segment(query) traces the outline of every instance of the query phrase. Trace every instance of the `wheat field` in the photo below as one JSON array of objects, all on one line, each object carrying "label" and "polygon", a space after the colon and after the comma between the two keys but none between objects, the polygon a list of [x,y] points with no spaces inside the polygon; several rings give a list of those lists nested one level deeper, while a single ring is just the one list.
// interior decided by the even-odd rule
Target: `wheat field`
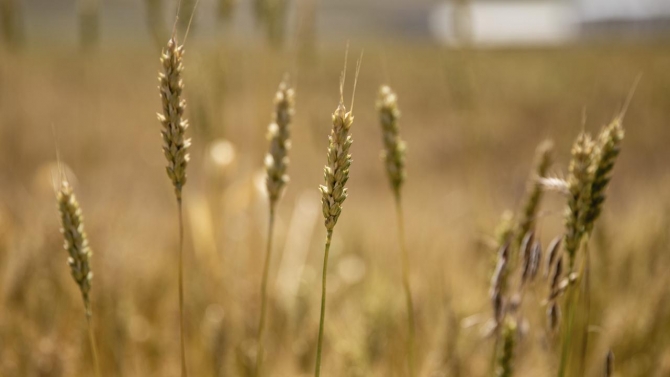
[{"label": "wheat field", "polygon": [[[623,120],[625,135],[600,216],[585,247],[589,254],[589,340],[582,354],[584,376],[604,376],[607,351],[614,352],[614,376],[670,376],[670,193],[670,44],[661,41],[643,45],[597,42],[569,47],[525,49],[445,49],[426,43],[395,41],[381,44],[351,40],[350,55],[365,49],[356,91],[348,195],[332,237],[327,278],[327,303],[321,371],[326,376],[409,376],[408,344],[413,344],[414,376],[499,376],[495,334],[485,334],[494,315],[488,292],[500,247],[496,231],[506,211],[521,211],[537,144],[552,139],[555,159],[547,170],[550,177],[568,179],[572,144],[583,130],[595,135],[620,112],[637,76],[642,75]],[[161,69],[159,49],[120,43],[83,53],[71,46],[35,45],[18,52],[3,51],[0,68],[0,376],[93,376],[95,370],[80,292],[69,271],[54,189],[54,173],[60,168],[76,192],[90,245],[92,325],[102,376],[179,376],[181,370],[177,264],[180,241],[174,188],[166,177],[157,112],[161,112],[157,75]],[[308,376],[313,374],[317,344],[325,231],[320,192],[340,79],[345,45],[323,45],[306,61],[292,51],[222,43],[215,45],[195,39],[185,45],[183,80],[190,139],[188,182],[183,188],[184,347],[190,376],[255,376],[257,360],[261,288],[269,215],[264,159],[268,151],[267,132],[279,83],[288,72],[295,91],[295,113],[291,119],[289,182],[275,208],[273,251],[268,270],[267,303],[262,371],[264,376]],[[407,143],[402,201],[414,319],[414,340],[410,343],[394,199],[380,154],[384,146],[376,105],[380,85],[390,84],[398,98],[402,139]],[[512,364],[514,376],[556,376],[560,362],[560,348],[547,325],[544,288],[527,288],[517,323]],[[564,231],[565,198],[560,194],[546,191],[535,221],[535,237],[544,248]],[[344,92],[349,107],[355,67],[351,58]]]}]

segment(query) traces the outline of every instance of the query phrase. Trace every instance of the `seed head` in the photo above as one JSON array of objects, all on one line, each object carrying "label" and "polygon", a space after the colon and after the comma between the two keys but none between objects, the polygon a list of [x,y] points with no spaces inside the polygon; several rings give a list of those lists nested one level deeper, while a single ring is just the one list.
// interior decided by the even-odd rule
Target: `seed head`
[{"label": "seed head", "polygon": [[347,112],[344,105],[341,100],[340,103],[332,115],[332,129],[329,138],[329,146],[327,152],[327,164],[324,169],[324,178],[325,184],[320,186],[320,190],[322,194],[322,209],[325,220],[325,225],[328,231],[332,231],[337,221],[342,210],[342,205],[347,197],[347,191],[345,185],[349,177],[349,170],[352,160],[349,151],[351,145],[353,141],[349,133],[351,127],[354,119],[352,112]]},{"label": "seed head", "polygon": [[599,136],[597,144],[594,150],[593,167],[593,182],[591,186],[591,195],[587,213],[585,215],[585,232],[590,233],[596,220],[599,217],[605,197],[605,191],[611,179],[611,172],[613,168],[620,151],[622,141],[624,137],[624,131],[622,127],[620,118],[617,118],[603,129]]},{"label": "seed head", "polygon": [[569,258],[569,266],[572,271],[576,254],[585,231],[585,221],[587,212],[591,202],[591,188],[593,180],[593,156],[594,144],[590,136],[582,131],[572,148],[572,159],[569,167],[568,188],[568,202],[565,221],[566,230],[565,241],[565,248]]},{"label": "seed head", "polygon": [[64,238],[64,248],[69,253],[68,261],[71,271],[72,276],[80,289],[84,303],[86,314],[91,316],[91,309],[89,297],[93,275],[89,262],[92,254],[84,227],[84,220],[81,209],[72,189],[67,181],[63,181],[57,195],[58,206],[61,218],[61,232]]},{"label": "seed head", "polygon": [[398,194],[406,176],[405,165],[405,142],[400,138],[398,121],[400,114],[397,103],[397,96],[389,86],[382,86],[379,91],[379,96],[377,102],[377,108],[379,112],[380,121],[382,128],[382,134],[384,146],[382,153],[382,158],[385,164],[390,183],[396,194]]},{"label": "seed head", "polygon": [[286,173],[289,162],[288,152],[291,146],[290,139],[290,125],[294,112],[294,91],[290,86],[286,79],[280,83],[280,84],[274,100],[275,110],[273,113],[273,122],[269,125],[268,136],[270,142],[269,151],[265,158],[265,165],[267,174],[266,185],[271,205],[274,205],[281,196],[283,189],[290,179]]},{"label": "seed head", "polygon": [[189,159],[188,149],[191,143],[190,139],[186,138],[185,134],[189,122],[183,118],[186,102],[182,98],[183,84],[181,76],[183,69],[182,59],[184,50],[183,45],[179,45],[174,37],[169,40],[166,48],[161,55],[161,62],[163,71],[159,74],[159,88],[162,105],[162,114],[157,114],[162,126],[163,150],[168,163],[166,171],[174,186],[177,200],[181,201],[182,188],[186,182],[186,169]]},{"label": "seed head", "polygon": [[517,237],[516,244],[519,245],[522,239],[534,226],[536,219],[543,192],[543,187],[541,183],[542,179],[546,178],[549,169],[553,161],[553,142],[546,140],[537,147],[534,168],[528,183],[526,198],[521,217],[517,225]]}]

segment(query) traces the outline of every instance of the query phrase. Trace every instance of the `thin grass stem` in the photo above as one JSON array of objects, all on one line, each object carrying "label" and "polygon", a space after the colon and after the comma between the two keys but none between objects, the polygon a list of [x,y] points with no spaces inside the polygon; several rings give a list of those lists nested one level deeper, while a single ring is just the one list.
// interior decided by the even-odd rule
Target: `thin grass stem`
[{"label": "thin grass stem", "polygon": [[395,195],[395,200],[397,217],[398,231],[398,236],[401,253],[401,257],[402,283],[404,288],[407,313],[408,328],[407,351],[409,373],[410,377],[415,377],[415,362],[414,358],[415,338],[415,325],[413,299],[410,286],[409,257],[406,244],[404,218],[402,207],[401,195],[398,189]]},{"label": "thin grass stem", "polygon": [[258,348],[256,358],[255,376],[259,377],[261,368],[264,350],[263,343],[263,338],[265,326],[265,320],[267,308],[267,285],[269,270],[272,248],[272,243],[274,226],[275,212],[275,208],[274,204],[270,204],[269,221],[267,245],[261,284],[261,310],[258,328],[258,336],[257,340]]},{"label": "thin grass stem", "polygon": [[100,367],[97,347],[97,343],[96,341],[92,323],[92,315],[89,309],[86,315],[88,331],[89,338],[96,376],[96,377],[100,377],[102,376]]},{"label": "thin grass stem", "polygon": [[183,207],[181,198],[178,198],[179,237],[179,246],[178,269],[178,279],[179,301],[179,311],[180,333],[181,361],[181,365],[182,377],[187,377],[188,375],[186,356],[185,343],[184,320],[184,298],[183,275],[183,250],[184,238],[183,215]]},{"label": "thin grass stem", "polygon": [[326,303],[326,291],[327,273],[329,252],[332,236],[332,229],[328,229],[325,246],[324,259],[322,277],[322,293],[320,315],[319,331],[318,336],[316,361],[315,370],[315,377],[319,377],[321,364],[322,350]]}]

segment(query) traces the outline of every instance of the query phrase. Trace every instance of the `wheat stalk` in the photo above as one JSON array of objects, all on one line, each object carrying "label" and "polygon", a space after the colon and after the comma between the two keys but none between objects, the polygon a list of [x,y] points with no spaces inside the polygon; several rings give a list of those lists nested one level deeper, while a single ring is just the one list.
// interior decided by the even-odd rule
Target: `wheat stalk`
[{"label": "wheat stalk", "polygon": [[61,230],[64,240],[64,247],[69,255],[68,262],[72,276],[79,288],[81,293],[85,309],[88,330],[89,340],[92,352],[95,371],[97,377],[101,376],[96,342],[94,333],[92,327],[92,311],[90,299],[91,282],[93,277],[93,272],[91,271],[90,260],[92,253],[84,227],[84,221],[83,214],[72,188],[66,180],[62,180],[60,187],[57,193],[57,199],[59,211],[61,219]]},{"label": "wheat stalk", "polygon": [[182,189],[186,182],[186,169],[189,159],[188,149],[190,145],[190,139],[186,138],[185,132],[188,127],[188,121],[183,117],[186,104],[182,98],[183,84],[182,79],[184,46],[178,44],[174,35],[169,40],[166,48],[161,55],[161,62],[163,70],[159,75],[159,89],[162,102],[162,114],[158,114],[158,118],[162,126],[163,151],[168,163],[166,171],[174,187],[178,208],[179,236],[178,270],[180,329],[181,361],[182,376],[188,376],[186,361],[184,325],[183,258],[183,231]]},{"label": "wheat stalk", "polygon": [[415,375],[414,356],[415,330],[414,309],[409,276],[409,258],[405,238],[404,219],[402,207],[401,192],[402,185],[406,177],[405,162],[405,142],[400,138],[398,121],[400,114],[397,102],[397,96],[389,86],[384,85],[380,88],[376,106],[379,113],[384,148],[382,156],[391,187],[394,193],[398,227],[398,234],[401,253],[402,280],[405,296],[408,326],[407,356],[410,377]]},{"label": "wheat stalk", "polygon": [[269,222],[266,252],[261,285],[261,310],[258,329],[258,351],[256,357],[256,364],[255,375],[259,377],[263,355],[263,337],[267,305],[267,286],[268,274],[271,256],[276,204],[281,196],[283,189],[290,179],[286,173],[289,161],[288,154],[290,147],[290,125],[294,112],[294,91],[290,86],[286,77],[280,84],[274,100],[275,110],[273,114],[273,120],[269,127],[268,136],[270,140],[269,151],[265,158],[266,176],[266,186],[269,198]]},{"label": "wheat stalk", "polygon": [[[322,278],[322,285],[319,330],[317,344],[317,351],[315,367],[315,377],[319,377],[321,364],[326,301],[326,288],[328,259],[333,230],[342,211],[342,205],[347,197],[347,190],[345,186],[349,178],[349,170],[352,160],[349,151],[353,141],[349,132],[354,120],[353,112],[354,96],[352,95],[351,109],[347,112],[343,100],[343,93],[345,78],[347,55],[345,52],[345,66],[340,78],[340,100],[338,106],[332,115],[332,128],[329,138],[329,144],[327,152],[327,163],[324,169],[324,178],[325,184],[319,186],[322,196],[322,212],[327,233],[325,245]],[[354,94],[362,59],[362,54],[357,63],[356,74],[354,82]]]},{"label": "wheat stalk", "polygon": [[507,320],[504,325],[502,333],[502,341],[500,355],[497,362],[495,375],[498,377],[511,377],[513,374],[513,365],[516,330],[516,323],[512,320]]}]

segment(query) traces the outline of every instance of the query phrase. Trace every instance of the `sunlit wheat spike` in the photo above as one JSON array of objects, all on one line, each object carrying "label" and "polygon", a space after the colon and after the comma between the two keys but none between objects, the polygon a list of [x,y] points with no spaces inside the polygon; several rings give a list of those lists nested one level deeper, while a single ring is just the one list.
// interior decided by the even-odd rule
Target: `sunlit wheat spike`
[{"label": "sunlit wheat spike", "polygon": [[266,181],[266,185],[271,205],[274,205],[281,196],[283,190],[289,179],[287,173],[287,169],[289,162],[288,152],[291,146],[290,139],[290,126],[294,112],[294,91],[290,86],[286,78],[280,84],[274,100],[275,110],[273,113],[273,119],[268,130],[268,137],[270,141],[269,150],[265,159],[265,165],[267,174]]},{"label": "sunlit wheat spike", "polygon": [[90,265],[90,260],[92,253],[84,227],[84,220],[81,209],[72,188],[67,181],[63,181],[57,193],[57,198],[59,210],[61,218],[61,232],[64,238],[64,247],[69,254],[68,263],[70,267],[72,276],[79,287],[84,303],[87,316],[91,316],[91,308],[89,296],[93,275]]},{"label": "sunlit wheat spike", "polygon": [[186,169],[189,159],[188,149],[191,143],[185,134],[188,127],[188,122],[184,117],[186,102],[182,98],[183,84],[182,77],[183,66],[182,59],[184,51],[183,45],[178,45],[176,38],[172,36],[161,56],[161,61],[163,70],[159,75],[159,88],[162,105],[162,114],[157,114],[162,126],[163,151],[168,163],[166,170],[168,175],[174,186],[177,200],[181,201],[182,189],[186,182]]},{"label": "sunlit wheat spike", "polygon": [[605,191],[611,179],[611,173],[621,148],[621,143],[624,137],[624,132],[620,118],[615,118],[608,126],[604,127],[600,134],[594,151],[593,164],[593,181],[591,187],[590,205],[585,216],[585,232],[590,233],[596,220],[599,216],[605,199]]},{"label": "sunlit wheat spike", "polygon": [[353,113],[347,112],[344,105],[341,101],[332,116],[332,129],[329,138],[329,145],[327,153],[327,164],[324,169],[324,178],[325,184],[320,186],[320,190],[322,194],[322,209],[327,230],[332,231],[339,217],[342,210],[342,205],[347,197],[347,191],[345,185],[349,178],[349,170],[352,160],[349,151],[353,142],[349,132],[354,120]]},{"label": "sunlit wheat spike", "polygon": [[382,134],[384,146],[382,156],[390,183],[396,194],[397,195],[406,177],[405,164],[405,143],[400,137],[399,121],[400,113],[397,102],[397,95],[390,87],[385,85],[380,88],[377,103],[377,107],[382,128]]},{"label": "sunlit wheat spike", "polygon": [[582,237],[585,231],[585,220],[587,212],[591,202],[591,185],[593,181],[593,172],[592,165],[594,144],[590,136],[586,133],[582,132],[574,143],[571,153],[572,157],[569,168],[568,185],[568,202],[566,211],[565,222],[566,231],[565,240],[565,248],[569,258],[569,266],[572,271],[576,254],[579,248]]},{"label": "sunlit wheat spike", "polygon": [[527,192],[525,201],[517,227],[517,245],[521,242],[521,238],[525,236],[534,226],[538,209],[542,198],[543,191],[543,187],[540,180],[545,178],[550,167],[553,162],[553,142],[549,140],[545,140],[537,146],[535,161],[533,171],[528,182]]}]

